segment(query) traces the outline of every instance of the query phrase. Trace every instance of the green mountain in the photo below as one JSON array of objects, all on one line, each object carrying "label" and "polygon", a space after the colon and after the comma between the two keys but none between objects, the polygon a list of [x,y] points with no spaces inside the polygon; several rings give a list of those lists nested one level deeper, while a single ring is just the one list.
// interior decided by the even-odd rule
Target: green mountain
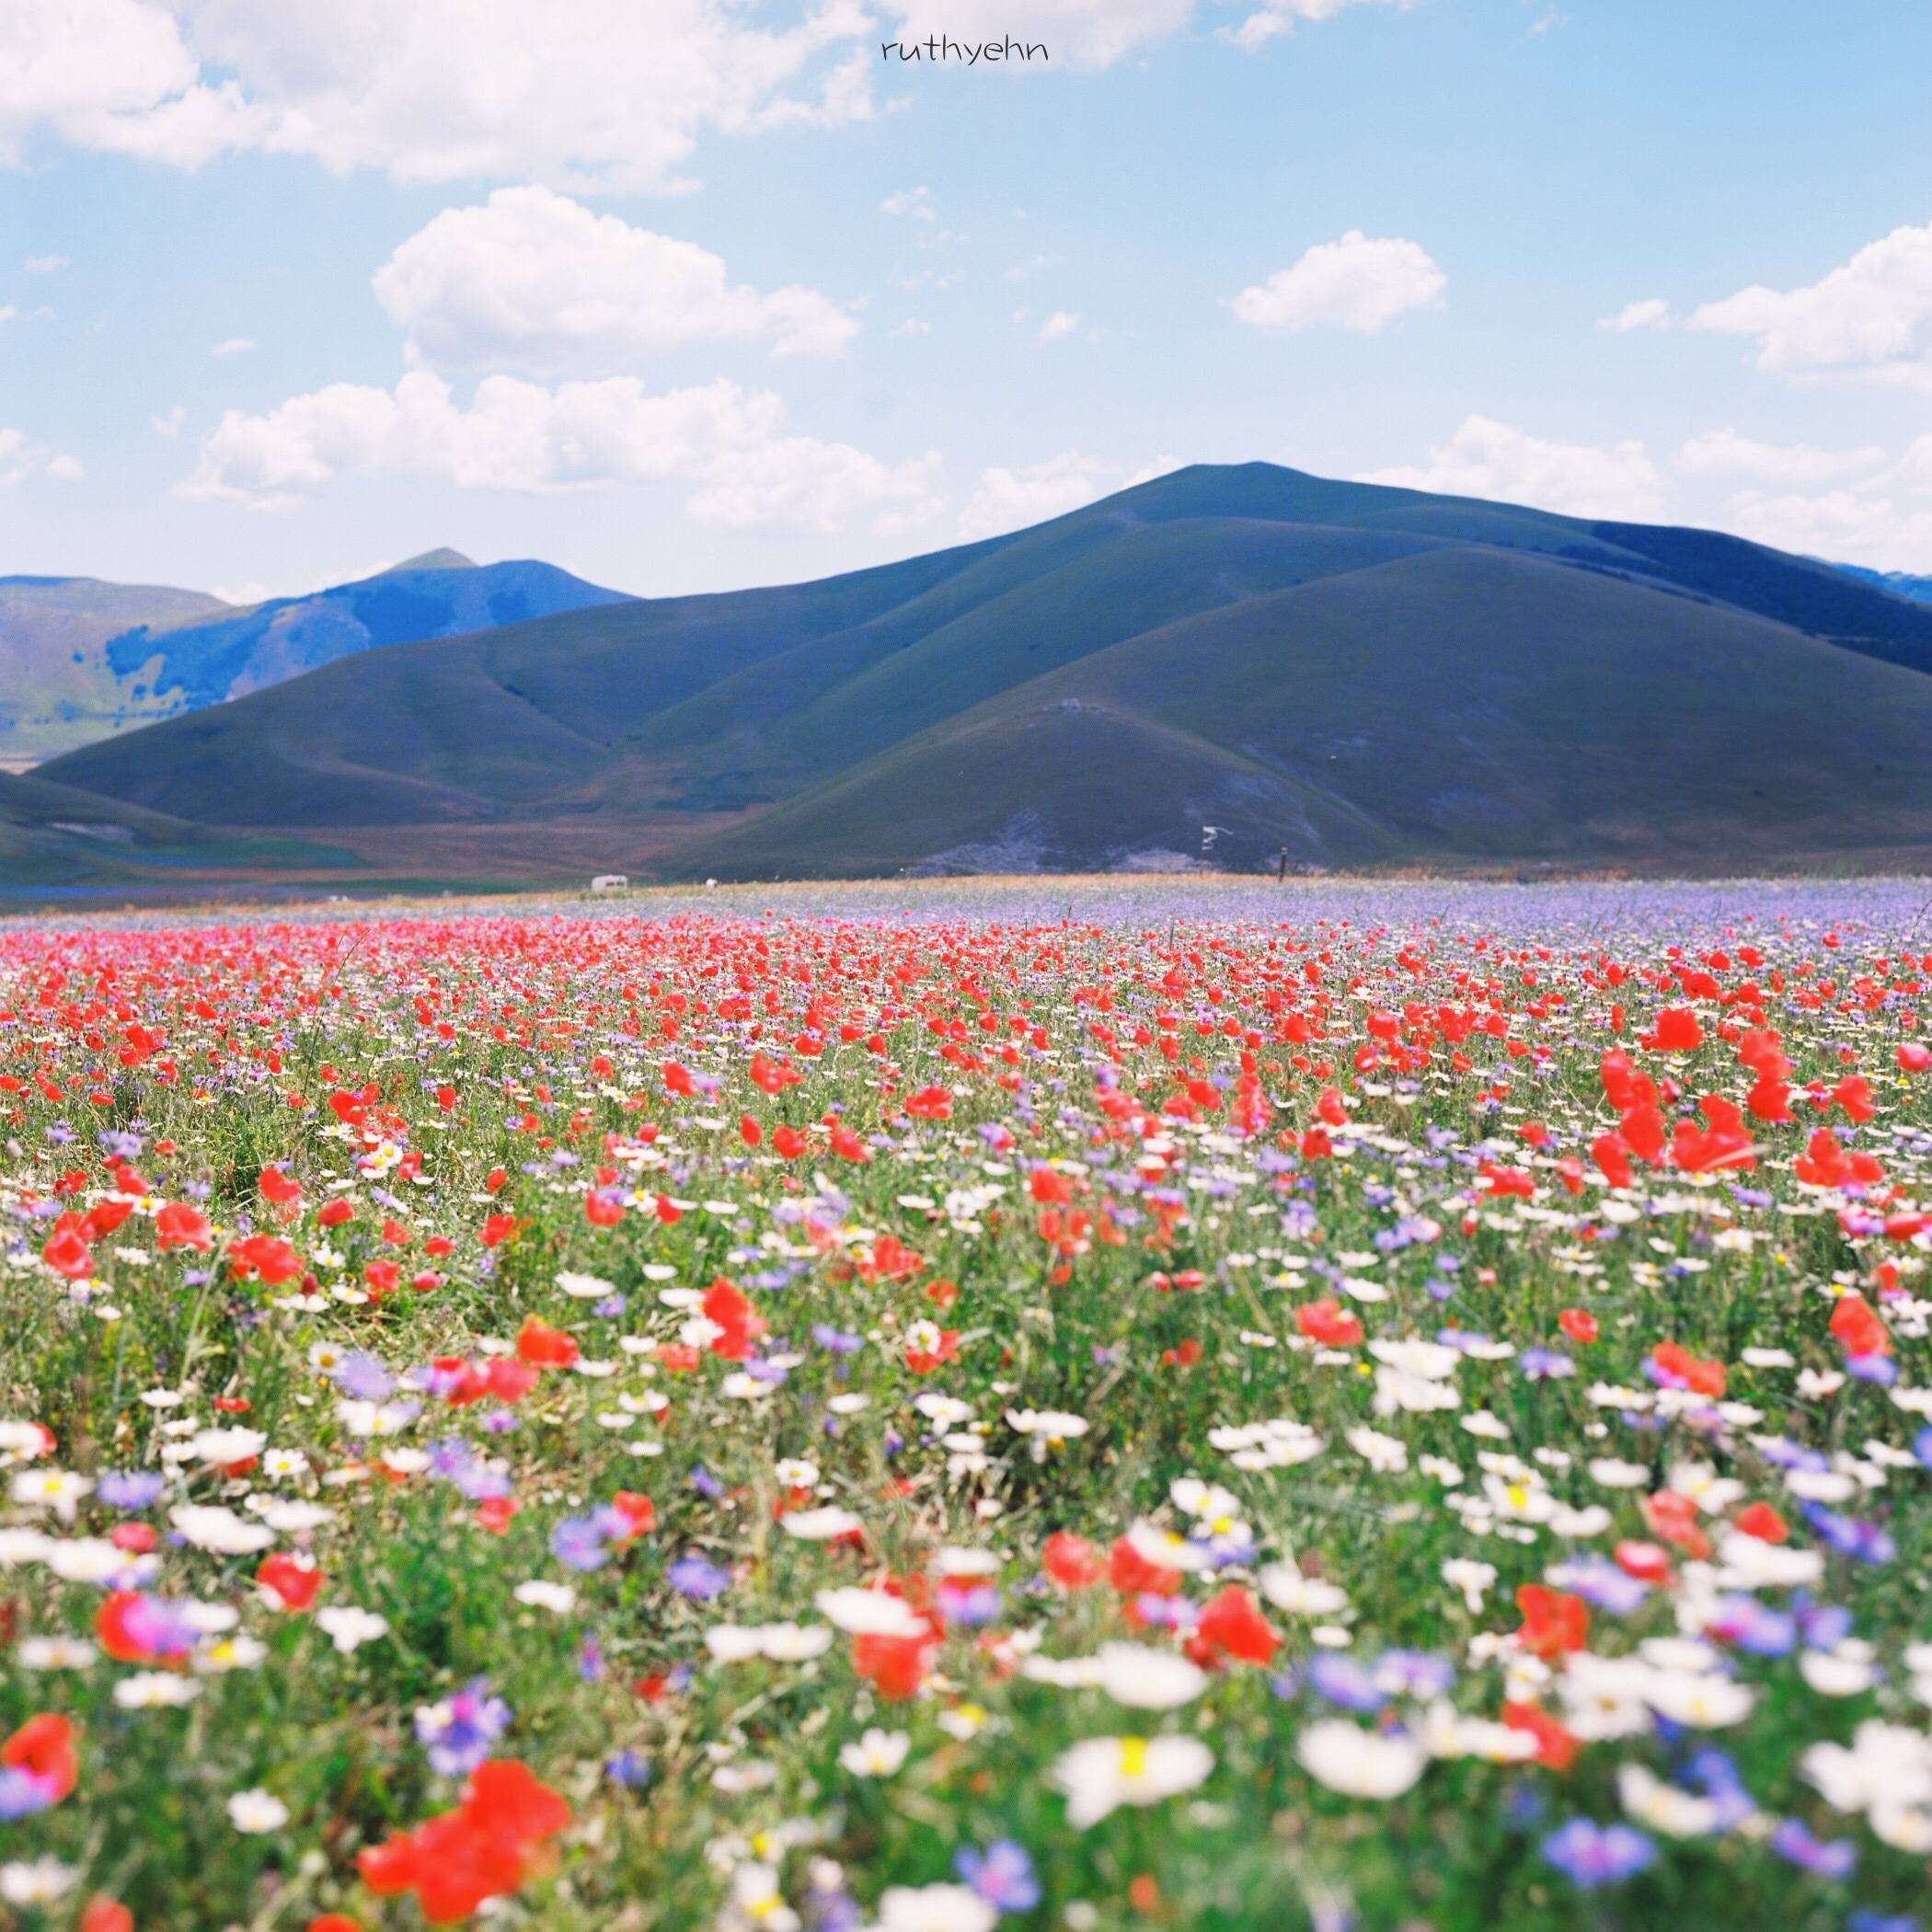
[{"label": "green mountain", "polygon": [[452,635],[625,600],[545,563],[510,562],[479,568],[453,549],[436,549],[361,581],[242,608],[194,592],[58,578],[0,577],[0,766],[17,769],[136,727],[272,684],[337,658],[410,640]]},{"label": "green mountain", "polygon": [[588,853],[632,872],[740,877],[964,868],[1189,864],[1206,847],[1213,864],[1355,866],[1672,868],[1843,863],[1932,851],[1932,610],[1823,566],[1708,532],[1604,523],[1250,466],[1187,468],[1028,531],[822,582],[723,595],[624,603],[367,653],[56,761],[46,776],[136,805],[221,825],[322,832],[393,856],[412,838],[477,857],[567,827],[571,868]]},{"label": "green mountain", "polygon": [[155,664],[142,660],[117,673],[107,662],[108,641],[136,627],[195,622],[231,609],[218,599],[193,592],[77,578],[0,576],[0,768],[19,768],[115,732],[169,715],[178,707],[154,690]]}]

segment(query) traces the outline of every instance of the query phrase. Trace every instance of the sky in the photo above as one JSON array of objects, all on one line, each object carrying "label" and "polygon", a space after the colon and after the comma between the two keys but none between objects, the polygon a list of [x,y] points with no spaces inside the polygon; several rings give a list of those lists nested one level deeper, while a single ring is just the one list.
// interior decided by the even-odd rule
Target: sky
[{"label": "sky", "polygon": [[[619,591],[658,595],[813,578],[1034,523],[1181,463],[1260,460],[1598,516],[1705,524],[1816,556],[1932,572],[1932,6],[1886,0],[5,0],[0,6],[0,569],[209,589],[237,601],[305,592],[446,544],[480,561],[537,556]],[[941,61],[900,56],[932,33],[964,49]],[[1044,55],[968,58],[1008,38]]]}]

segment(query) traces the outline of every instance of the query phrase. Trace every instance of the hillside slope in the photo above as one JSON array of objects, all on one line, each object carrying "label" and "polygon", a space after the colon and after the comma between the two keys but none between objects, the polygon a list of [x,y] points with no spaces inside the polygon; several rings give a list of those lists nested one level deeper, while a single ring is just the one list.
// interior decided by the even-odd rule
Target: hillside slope
[{"label": "hillside slope", "polygon": [[562,824],[679,828],[661,869],[751,875],[1013,863],[1062,866],[1188,861],[1212,824],[1216,860],[1255,866],[1285,844],[1303,864],[1700,865],[1731,851],[1758,859],[1931,845],[1932,609],[1823,566],[1711,533],[1596,522],[1254,466],[1187,468],[1017,535],[815,583],[714,596],[621,603],[351,657],[261,692],[60,759],[48,776],[138,805],[224,825],[303,829]]},{"label": "hillside slope", "polygon": [[542,562],[507,562],[481,568],[448,549],[432,551],[368,579],[305,595],[240,608],[200,592],[76,579],[0,578],[0,766],[19,768],[144,725],[271,685],[339,658],[403,642],[476,632],[558,613],[625,602],[625,598]]},{"label": "hillside slope", "polygon": [[246,695],[348,655],[405,642],[483,631],[558,613],[626,602],[625,594],[604,590],[541,561],[511,561],[478,568],[453,550],[429,552],[369,578],[296,598],[281,598],[210,620],[168,626],[137,625],[108,641],[108,665],[122,675],[158,659],[153,683],[188,709]]},{"label": "hillside slope", "polygon": [[1456,547],[1413,556],[1189,618],[1077,660],[914,736],[801,796],[691,847],[686,870],[729,878],[955,868],[1104,868],[1161,854],[1197,856],[1209,825],[1214,862],[1248,870],[1286,846],[1297,863],[1321,865],[1538,863],[1655,869],[1703,866],[1721,853],[1742,867],[1932,841],[1932,677],[1846,653],[1768,621],[1520,554]]},{"label": "hillside slope", "polygon": [[85,578],[0,576],[0,769],[19,769],[116,731],[169,715],[175,704],[154,690],[152,663],[137,659],[118,673],[107,664],[107,642],[138,626],[194,622],[231,609],[205,593],[157,586],[120,584]]}]

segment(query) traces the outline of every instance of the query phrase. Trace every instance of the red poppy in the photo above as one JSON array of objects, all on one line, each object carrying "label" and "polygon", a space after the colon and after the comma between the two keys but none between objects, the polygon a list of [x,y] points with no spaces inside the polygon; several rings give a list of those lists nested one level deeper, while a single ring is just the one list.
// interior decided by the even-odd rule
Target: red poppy
[{"label": "red poppy", "polygon": [[747,1297],[729,1280],[719,1276],[706,1292],[700,1305],[703,1316],[719,1330],[709,1342],[711,1351],[730,1361],[743,1361],[751,1355],[755,1340],[766,1332],[768,1324],[754,1313]]},{"label": "red poppy", "polygon": [[213,1231],[206,1217],[188,1203],[173,1202],[162,1207],[155,1218],[156,1246],[164,1251],[185,1248],[205,1252],[213,1248]]},{"label": "red poppy", "polygon": [[1271,1662],[1282,1641],[1243,1587],[1230,1583],[1203,1607],[1193,1633],[1210,1650],[1259,1665]]},{"label": "red poppy", "polygon": [[1049,1536],[1042,1553],[1042,1568],[1046,1575],[1062,1589],[1072,1591],[1086,1590],[1100,1581],[1107,1572],[1107,1561],[1089,1541],[1072,1533],[1061,1530]]},{"label": "red poppy", "polygon": [[1516,1590],[1515,1602],[1525,1621],[1517,1634],[1523,1649],[1547,1661],[1565,1653],[1583,1650],[1587,1646],[1590,1613],[1584,1599],[1538,1584],[1526,1584]]},{"label": "red poppy", "polygon": [[1781,1545],[1788,1540],[1788,1527],[1777,1511],[1767,1503],[1761,1501],[1753,1502],[1738,1513],[1733,1525],[1742,1533],[1765,1542]]},{"label": "red poppy", "polygon": [[1838,1298],[1830,1319],[1830,1332],[1848,1357],[1860,1358],[1891,1354],[1892,1347],[1891,1330],[1860,1294],[1855,1293]]},{"label": "red poppy", "polygon": [[534,1314],[527,1317],[518,1335],[517,1354],[523,1362],[535,1367],[570,1368],[580,1358],[580,1349],[575,1340],[565,1331],[553,1328]]},{"label": "red poppy", "polygon": [[275,1552],[265,1558],[256,1571],[256,1581],[272,1597],[276,1607],[287,1612],[303,1612],[311,1608],[324,1581],[323,1572],[312,1562],[305,1562],[285,1552]]},{"label": "red poppy", "polygon": [[260,1171],[258,1181],[259,1190],[265,1199],[278,1207],[289,1207],[300,1202],[303,1190],[299,1182],[280,1168],[272,1166],[265,1166]]},{"label": "red poppy", "polygon": [[1345,1311],[1339,1301],[1331,1297],[1324,1297],[1297,1308],[1295,1317],[1298,1333],[1323,1346],[1346,1348],[1359,1345],[1363,1340],[1363,1327],[1355,1316]]},{"label": "red poppy", "polygon": [[35,1780],[51,1804],[63,1800],[75,1789],[78,1775],[74,1726],[63,1715],[43,1713],[29,1719],[0,1747],[0,1765],[24,1773]]}]

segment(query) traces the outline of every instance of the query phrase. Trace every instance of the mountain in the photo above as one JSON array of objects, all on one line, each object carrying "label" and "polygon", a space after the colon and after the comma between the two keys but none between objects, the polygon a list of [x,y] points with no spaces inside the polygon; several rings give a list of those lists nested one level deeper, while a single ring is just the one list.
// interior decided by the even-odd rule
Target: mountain
[{"label": "mountain", "polygon": [[198,592],[154,586],[117,584],[84,578],[0,576],[0,768],[29,765],[110,733],[168,715],[177,707],[156,695],[141,666],[119,675],[106,664],[108,640],[137,626],[192,622],[230,611],[221,600]]},{"label": "mountain", "polygon": [[190,709],[261,689],[332,661],[379,647],[477,631],[583,608],[623,603],[625,594],[604,590],[543,562],[521,561],[478,567],[454,550],[439,548],[368,578],[297,598],[280,598],[207,620],[160,627],[141,623],[107,641],[109,669],[124,676],[151,664],[154,689],[179,695],[180,708]]},{"label": "mountain", "polygon": [[1834,567],[1843,573],[1915,602],[1932,604],[1932,577],[1915,575],[1903,572],[1880,572],[1862,567],[1840,564]]},{"label": "mountain", "polygon": [[362,655],[58,760],[44,775],[135,805],[220,825],[320,832],[383,864],[487,870],[493,852],[525,876],[593,864],[645,875],[742,877],[1194,863],[1210,825],[1212,863],[1341,868],[1697,869],[1932,858],[1932,609],[1824,566],[1709,532],[1573,519],[1504,504],[1325,479],[1262,464],[1182,469],[1032,529],[846,576],[786,588],[606,605]]},{"label": "mountain", "polygon": [[454,550],[438,548],[362,581],[243,608],[198,592],[69,578],[0,577],[0,765],[17,768],[152,721],[265,687],[325,662],[375,647],[470,631],[622,601],[622,596],[539,562],[509,562],[479,568]]}]

